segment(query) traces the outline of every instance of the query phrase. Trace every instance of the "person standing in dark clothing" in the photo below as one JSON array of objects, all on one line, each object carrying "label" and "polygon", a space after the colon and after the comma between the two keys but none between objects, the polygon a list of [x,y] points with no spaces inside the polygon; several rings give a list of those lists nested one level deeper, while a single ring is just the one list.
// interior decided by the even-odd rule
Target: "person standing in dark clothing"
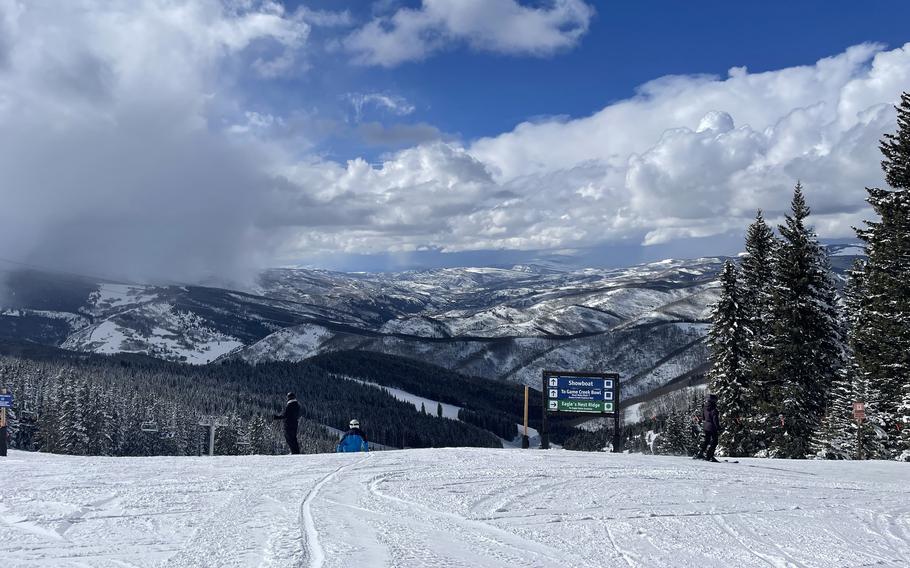
[{"label": "person standing in dark clothing", "polygon": [[718,441],[718,437],[720,428],[719,415],[717,408],[717,396],[714,394],[710,394],[704,406],[703,413],[703,426],[704,438],[700,448],[694,459],[704,459],[705,461],[718,462],[714,456]]},{"label": "person standing in dark clothing", "polygon": [[291,454],[300,454],[299,444],[297,439],[298,423],[301,412],[300,405],[295,394],[292,392],[287,394],[287,402],[283,413],[274,416],[274,419],[284,421],[284,435],[290,449]]}]

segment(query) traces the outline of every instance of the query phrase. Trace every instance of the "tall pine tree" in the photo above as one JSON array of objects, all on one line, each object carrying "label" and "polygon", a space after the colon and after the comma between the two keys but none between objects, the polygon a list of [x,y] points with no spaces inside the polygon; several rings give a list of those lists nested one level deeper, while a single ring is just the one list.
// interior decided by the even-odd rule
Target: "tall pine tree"
[{"label": "tall pine tree", "polygon": [[867,200],[879,217],[879,221],[865,221],[866,227],[856,232],[865,241],[868,258],[864,273],[866,297],[859,316],[864,325],[860,330],[855,353],[856,364],[879,399],[872,417],[887,434],[886,451],[889,457],[910,461],[910,93],[904,92],[897,110],[898,132],[884,135],[880,147],[883,157],[882,166],[889,189],[867,188]]},{"label": "tall pine tree", "polygon": [[867,299],[864,280],[864,261],[857,260],[848,274],[849,278],[844,290],[844,302],[846,309],[845,325],[847,354],[845,366],[835,379],[829,392],[828,405],[816,442],[815,447],[820,457],[839,459],[850,459],[859,456],[857,440],[859,428],[863,430],[863,458],[881,457],[883,448],[876,433],[875,424],[868,421],[860,425],[854,420],[852,406],[853,401],[865,401],[868,415],[874,416],[878,396],[868,388],[867,379],[857,364],[853,355],[862,336],[859,332],[864,326],[861,316],[864,312],[863,306]]},{"label": "tall pine tree", "polygon": [[767,363],[769,356],[768,350],[771,327],[771,315],[773,280],[773,261],[778,242],[772,230],[765,221],[760,209],[754,221],[747,230],[745,250],[740,269],[740,301],[747,352],[743,367],[743,403],[747,412],[744,418],[748,428],[748,434],[744,443],[745,454],[751,455],[765,449],[772,422],[768,420],[770,398],[768,368]]},{"label": "tall pine tree", "polygon": [[778,457],[803,458],[812,452],[811,446],[828,404],[827,395],[834,380],[843,367],[843,340],[836,293],[826,254],[818,242],[814,231],[804,223],[810,212],[799,183],[795,187],[790,214],[786,216],[785,224],[779,227],[782,241],[775,254],[771,313],[772,323],[769,338],[769,369],[773,386],[771,390],[772,407],[780,416],[770,447],[770,455]]},{"label": "tall pine tree", "polygon": [[737,278],[737,269],[731,261],[726,261],[720,276],[720,296],[713,308],[711,329],[709,333],[710,357],[709,385],[713,393],[717,395],[720,420],[724,427],[720,439],[720,445],[730,456],[740,456],[747,455],[747,447],[748,427],[746,417],[751,410],[747,407],[746,387],[743,383],[743,364],[747,355],[742,313]]}]

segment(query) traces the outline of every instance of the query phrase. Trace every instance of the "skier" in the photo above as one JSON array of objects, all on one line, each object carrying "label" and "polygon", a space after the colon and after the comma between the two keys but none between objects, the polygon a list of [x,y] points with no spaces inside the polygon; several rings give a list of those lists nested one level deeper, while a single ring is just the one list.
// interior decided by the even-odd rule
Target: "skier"
[{"label": "skier", "polygon": [[294,392],[287,393],[287,401],[285,409],[282,414],[274,415],[274,420],[284,420],[284,432],[286,441],[290,449],[291,454],[300,454],[299,444],[297,438],[298,422],[301,412],[300,405]]},{"label": "skier", "polygon": [[718,441],[718,436],[720,428],[719,419],[719,414],[717,408],[717,396],[714,394],[710,394],[704,406],[703,413],[703,427],[704,437],[700,449],[692,459],[703,459],[710,462],[718,462],[714,456],[714,454]]},{"label": "skier", "polygon": [[352,419],[349,424],[350,429],[342,436],[336,448],[336,452],[351,452],[368,451],[368,445],[366,436],[360,428],[359,420]]}]

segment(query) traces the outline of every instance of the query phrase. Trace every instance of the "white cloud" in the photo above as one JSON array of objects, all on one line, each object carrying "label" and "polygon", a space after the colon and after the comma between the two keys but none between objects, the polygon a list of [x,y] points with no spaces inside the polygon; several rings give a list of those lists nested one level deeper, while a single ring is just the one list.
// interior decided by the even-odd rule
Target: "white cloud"
[{"label": "white cloud", "polygon": [[[895,128],[892,104],[910,83],[910,45],[888,51],[876,45],[861,45],[811,65],[753,74],[736,67],[726,77],[680,76],[661,78],[642,86],[635,95],[581,119],[547,119],[521,124],[509,132],[464,144],[439,142],[440,133],[428,124],[390,126],[364,121],[357,128],[377,141],[432,140],[385,157],[378,168],[359,158],[340,164],[312,155],[303,131],[320,117],[281,116],[273,109],[248,103],[240,93],[254,91],[263,74],[300,72],[311,27],[305,11],[286,12],[278,2],[246,0],[83,0],[79,2],[0,0],[0,255],[79,271],[182,278],[231,273],[257,261],[273,262],[321,253],[440,250],[568,248],[615,241],[651,244],[745,228],[759,206],[773,219],[785,210],[794,181],[801,179],[815,213],[812,218],[822,236],[847,236],[866,212],[863,187],[883,184],[876,141]],[[365,92],[359,102],[396,116],[412,113],[413,104],[388,94]],[[498,36],[461,33],[452,37],[480,48],[504,50]],[[557,2],[532,17],[555,17],[573,3]],[[475,30],[471,17],[458,25],[450,13],[445,24],[457,30]],[[448,5],[427,1],[418,14],[436,14]],[[382,33],[398,34],[394,25]]]},{"label": "white cloud", "polygon": [[888,52],[875,45],[861,45],[811,65],[753,74],[741,68],[732,69],[727,77],[679,76],[662,78],[642,86],[635,97],[610,105],[590,116],[573,120],[557,119],[521,124],[512,131],[463,146],[439,143],[413,148],[389,157],[378,169],[356,160],[343,167],[324,164],[310,165],[308,172],[320,171],[318,181],[290,174],[291,186],[308,191],[320,205],[337,209],[353,203],[358,214],[336,224],[329,221],[317,230],[303,227],[289,253],[341,250],[363,253],[431,247],[449,251],[504,248],[523,249],[572,247],[632,239],[647,245],[744,229],[759,207],[772,219],[785,213],[796,180],[802,180],[814,212],[812,219],[823,237],[846,237],[865,214],[864,187],[883,183],[876,143],[883,133],[895,130],[892,104],[910,81],[910,44]]},{"label": "white cloud", "polygon": [[395,115],[402,116],[408,115],[412,113],[416,110],[413,104],[410,103],[403,97],[396,95],[375,92],[373,93],[348,93],[345,97],[355,110],[355,121],[360,122],[363,117],[365,109],[371,107],[382,110]]},{"label": "white cloud", "polygon": [[542,56],[573,47],[587,31],[594,9],[582,0],[552,0],[539,7],[524,6],[516,0],[424,0],[419,9],[401,8],[389,16],[377,17],[345,38],[341,45],[361,64],[392,67],[405,62],[425,59],[433,53],[453,44],[466,44],[475,50],[508,54]]},{"label": "white cloud", "polygon": [[[0,132],[0,172],[0,252],[3,256],[80,271],[141,277],[195,279],[211,273],[234,275],[256,255],[260,197],[274,183],[262,168],[276,155],[273,149],[249,136],[241,140],[226,133],[242,102],[234,95],[236,82],[257,79],[258,71],[275,72],[291,64],[305,44],[310,26],[275,2],[202,0],[84,0],[77,2],[0,0]],[[262,123],[264,115],[247,115],[250,124]]]}]

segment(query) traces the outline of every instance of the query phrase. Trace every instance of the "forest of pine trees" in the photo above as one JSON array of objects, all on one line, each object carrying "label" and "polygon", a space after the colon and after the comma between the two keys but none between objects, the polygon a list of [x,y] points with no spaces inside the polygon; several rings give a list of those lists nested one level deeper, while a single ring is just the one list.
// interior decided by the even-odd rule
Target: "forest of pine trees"
[{"label": "forest of pine trees", "polygon": [[[208,450],[207,429],[199,424],[216,421],[215,453],[221,455],[287,453],[287,446],[272,416],[282,408],[287,390],[297,392],[303,413],[298,437],[303,453],[332,452],[338,439],[327,427],[343,431],[354,416],[362,423],[370,441],[391,447],[502,446],[493,431],[514,438],[517,417],[498,411],[494,413],[484,403],[468,404],[469,421],[450,420],[396,399],[383,389],[339,376],[317,364],[281,362],[253,365],[237,362],[197,366],[126,356],[109,357],[56,351],[48,357],[0,357],[0,381],[14,394],[14,407],[10,413],[9,428],[11,447],[67,454],[125,456],[168,455],[197,455]],[[396,375],[400,381],[430,384],[441,369],[392,357],[344,352],[320,359],[319,364],[354,371],[367,360],[372,374]],[[485,396],[483,379],[457,376],[472,387],[467,399],[521,398],[518,386],[488,382]],[[452,384],[447,399],[459,386]]]},{"label": "forest of pine trees", "polygon": [[[904,92],[897,110],[898,133],[885,134],[881,142],[882,165],[889,188],[867,188],[868,200],[878,218],[857,231],[869,257],[853,266],[842,295],[837,292],[825,252],[807,221],[811,211],[797,182],[789,213],[775,235],[760,213],[747,232],[745,255],[738,266],[728,262],[720,277],[720,296],[712,311],[710,390],[718,395],[722,426],[721,447],[730,456],[865,458],[910,460],[910,232],[910,94]],[[854,421],[852,406],[855,401],[865,402],[867,420],[861,425]]]}]

